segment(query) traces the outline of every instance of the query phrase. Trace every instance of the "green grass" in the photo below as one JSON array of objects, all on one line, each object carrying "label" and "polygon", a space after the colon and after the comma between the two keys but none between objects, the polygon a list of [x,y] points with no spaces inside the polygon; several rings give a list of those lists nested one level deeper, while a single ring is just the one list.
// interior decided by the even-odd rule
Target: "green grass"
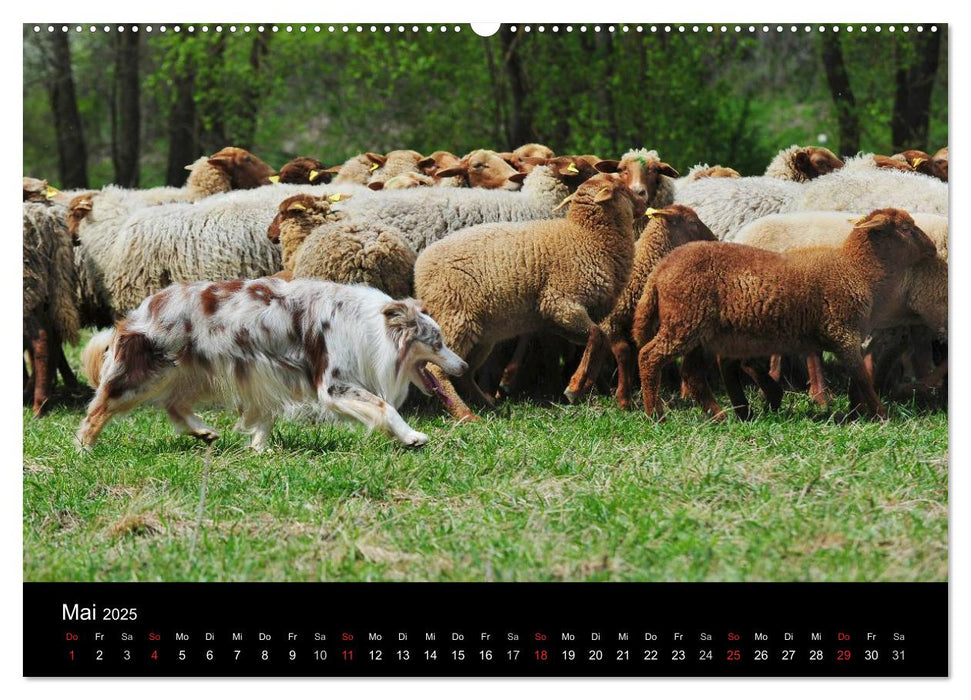
[{"label": "green grass", "polygon": [[[698,409],[675,402],[664,423],[649,422],[640,411],[621,412],[609,398],[597,397],[578,407],[512,403],[480,424],[456,426],[440,414],[405,411],[406,420],[432,437],[425,449],[411,451],[352,426],[278,423],[270,455],[250,455],[242,437],[230,431],[235,417],[228,411],[202,411],[222,433],[205,468],[207,449],[190,438],[175,435],[161,410],[145,409],[110,424],[91,455],[75,455],[71,438],[84,413],[81,404],[56,408],[41,421],[24,414],[24,578],[31,581],[226,580],[645,580],[650,581],[947,580],[947,415],[891,404],[889,423],[837,422],[833,413],[812,407],[803,396],[789,393],[779,415],[759,414],[754,421],[713,424]],[[205,498],[199,510],[204,474]]]}]

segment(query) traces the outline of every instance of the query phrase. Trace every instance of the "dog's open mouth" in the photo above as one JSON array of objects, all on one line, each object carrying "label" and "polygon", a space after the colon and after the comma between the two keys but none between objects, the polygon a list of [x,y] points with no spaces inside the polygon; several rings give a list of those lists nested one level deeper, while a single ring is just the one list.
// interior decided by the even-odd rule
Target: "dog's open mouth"
[{"label": "dog's open mouth", "polygon": [[451,400],[445,392],[443,387],[436,377],[428,370],[426,363],[424,361],[416,363],[415,370],[417,375],[421,378],[425,393],[437,396],[447,405],[451,405]]}]

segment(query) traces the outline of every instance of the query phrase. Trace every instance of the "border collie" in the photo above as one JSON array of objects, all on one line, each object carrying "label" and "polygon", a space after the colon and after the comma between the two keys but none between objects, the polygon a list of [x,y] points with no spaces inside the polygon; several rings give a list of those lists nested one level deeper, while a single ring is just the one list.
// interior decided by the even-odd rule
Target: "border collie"
[{"label": "border collie", "polygon": [[165,408],[176,430],[210,443],[219,437],[192,409],[201,400],[235,405],[241,414],[235,428],[252,436],[251,448],[264,450],[276,416],[287,409],[312,406],[331,418],[353,418],[410,446],[425,445],[429,436],[411,429],[397,411],[413,383],[426,394],[442,394],[442,388],[424,365],[429,361],[451,375],[462,375],[468,365],[444,344],[439,326],[415,299],[395,300],[376,289],[308,279],[261,279],[175,284],[149,297],[117,327],[94,336],[82,356],[86,376],[98,388],[76,436],[80,449],[89,450],[108,421],[148,401]]}]

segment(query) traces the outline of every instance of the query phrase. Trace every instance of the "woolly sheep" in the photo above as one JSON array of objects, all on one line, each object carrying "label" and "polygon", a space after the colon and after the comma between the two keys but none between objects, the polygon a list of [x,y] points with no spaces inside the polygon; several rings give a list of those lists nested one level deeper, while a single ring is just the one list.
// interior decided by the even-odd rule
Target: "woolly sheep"
[{"label": "woolly sheep", "polygon": [[[643,201],[615,176],[601,174],[585,182],[572,197],[567,218],[519,223],[494,223],[471,227],[438,242],[420,254],[415,266],[415,289],[433,317],[440,322],[446,343],[469,364],[470,369],[459,382],[474,400],[489,405],[492,400],[477,386],[473,374],[488,357],[495,342],[551,327],[574,344],[583,344],[601,332],[594,320],[604,317],[623,288],[630,273],[634,249],[632,229],[634,218],[644,213]],[[452,415],[461,420],[474,417],[444,375],[437,376],[445,389],[443,399]]]},{"label": "woolly sheep", "polygon": [[848,370],[851,378],[851,405],[881,419],[887,413],[877,397],[860,348],[870,329],[871,310],[882,303],[881,295],[889,283],[915,265],[936,256],[936,247],[905,212],[898,209],[876,210],[857,226],[839,249],[813,248],[780,254],[734,243],[693,242],[673,250],[652,272],[635,312],[634,337],[640,347],[638,359],[646,414],[662,414],[657,398],[661,367],[679,355],[692,368],[682,373],[689,390],[716,419],[725,416],[709,391],[699,359],[703,349],[719,356],[723,378],[737,415],[744,420],[750,412],[735,369],[738,359],[782,353],[803,354],[833,351]]},{"label": "woolly sheep", "polygon": [[572,404],[588,390],[599,374],[608,346],[617,361],[618,369],[617,403],[622,408],[627,408],[630,400],[630,390],[635,371],[629,341],[636,307],[648,277],[660,261],[675,248],[692,241],[716,241],[715,237],[691,209],[682,205],[672,205],[660,210],[647,210],[648,222],[635,245],[633,266],[629,280],[610,312],[598,325],[604,335],[590,341],[565,393]]},{"label": "woolly sheep", "polygon": [[292,278],[310,277],[348,284],[358,283],[377,288],[396,299],[411,296],[413,271],[416,255],[396,229],[386,225],[375,224],[365,227],[361,223],[349,221],[332,211],[327,197],[318,197],[302,194],[284,200],[279,207],[279,212],[270,228],[270,235],[283,243],[290,239],[301,240],[301,245],[287,254],[292,256],[291,260],[284,259],[284,267],[292,272]]},{"label": "woolly sheep", "polygon": [[355,197],[338,206],[346,212],[351,220],[367,224],[385,224],[399,229],[412,249],[419,253],[431,244],[455,231],[481,223],[504,221],[524,221],[559,216],[552,211],[570,192],[560,175],[548,167],[540,166],[524,178],[521,192],[459,188],[425,187],[386,192],[368,197]]},{"label": "woolly sheep", "polygon": [[[948,272],[948,221],[946,217],[930,214],[915,213],[912,217],[915,223],[934,243],[937,250],[937,258],[918,264],[898,279],[892,289],[884,291],[882,295],[882,313],[871,320],[875,329],[895,328],[917,322],[927,325],[938,339],[946,339],[948,311],[947,302]],[[735,242],[781,253],[802,248],[817,247],[837,248],[845,241],[862,215],[837,212],[802,212],[798,213],[769,216],[751,223],[738,232]],[[810,394],[816,402],[825,405],[827,394],[821,371],[821,363],[818,357],[810,357],[807,362],[810,380]],[[881,358],[877,358],[876,364],[883,365]]]},{"label": "woolly sheep", "polygon": [[788,211],[870,211],[882,208],[900,208],[913,214],[919,212],[948,216],[948,185],[936,179],[916,173],[882,169],[872,170],[844,168],[808,182],[799,189],[788,207]]},{"label": "woolly sheep", "polygon": [[51,389],[59,364],[66,381],[74,382],[74,377],[63,360],[62,342],[77,343],[80,324],[77,295],[77,282],[72,249],[72,241],[66,225],[66,212],[61,205],[45,203],[25,202],[23,206],[23,339],[31,359],[33,375],[30,382],[25,382],[25,400],[31,401],[34,415],[41,415],[50,396]]},{"label": "woolly sheep", "polygon": [[805,182],[843,167],[845,163],[827,148],[814,146],[802,147],[794,144],[776,155],[766,169],[765,176],[797,182]]},{"label": "woolly sheep", "polygon": [[678,190],[676,199],[677,203],[691,207],[720,240],[731,240],[733,233],[749,222],[787,209],[805,185],[791,181],[763,176],[735,178],[703,178],[686,184]]},{"label": "woolly sheep", "polygon": [[372,172],[367,184],[384,183],[393,178],[406,173],[420,173],[419,164],[424,158],[421,154],[412,150],[394,150],[384,156],[368,153],[367,156],[380,166]]},{"label": "woolly sheep", "polygon": [[553,150],[544,145],[536,143],[528,143],[518,147],[511,153],[516,157],[522,159],[536,157],[549,159],[554,158],[555,155]]},{"label": "woolly sheep", "polygon": [[372,173],[380,167],[380,163],[368,156],[376,156],[378,160],[384,157],[377,154],[365,153],[356,155],[350,158],[341,165],[333,166],[324,170],[326,174],[334,176],[332,182],[336,184],[355,184],[366,185]]},{"label": "woolly sheep", "polygon": [[267,239],[267,230],[276,214],[280,201],[296,194],[354,193],[362,197],[375,196],[367,188],[342,185],[288,185],[279,184],[252,190],[231,192],[215,195],[191,204],[177,203],[139,209],[129,215],[99,252],[98,262],[102,272],[101,293],[114,319],[137,307],[142,299],[176,282],[188,282],[204,279],[249,278],[270,275],[280,270],[280,251]]},{"label": "woolly sheep", "polygon": [[434,178],[417,172],[407,172],[393,177],[385,181],[369,182],[368,188],[375,191],[382,190],[407,189],[407,188],[423,186],[433,186],[437,183]]}]

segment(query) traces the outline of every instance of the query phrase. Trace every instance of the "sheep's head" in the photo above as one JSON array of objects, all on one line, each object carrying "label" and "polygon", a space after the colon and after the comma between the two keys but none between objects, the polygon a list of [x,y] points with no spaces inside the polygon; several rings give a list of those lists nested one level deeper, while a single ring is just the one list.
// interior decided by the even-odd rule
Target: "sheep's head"
[{"label": "sheep's head", "polygon": [[933,160],[938,163],[942,170],[945,182],[948,181],[948,166],[949,162],[948,151],[948,147],[946,146],[937,151],[933,156]]},{"label": "sheep's head", "polygon": [[280,169],[279,174],[269,177],[270,181],[291,184],[325,184],[329,182],[331,177],[319,160],[311,157],[301,156],[293,159],[287,163]]},{"label": "sheep's head", "polygon": [[46,180],[38,179],[24,176],[23,179],[23,202],[30,202],[47,203],[58,191],[54,188],[49,186]]},{"label": "sheep's head", "polygon": [[903,158],[892,157],[883,155],[873,155],[873,162],[878,168],[885,169],[894,169],[912,173],[914,170],[912,166]]},{"label": "sheep's head", "polygon": [[632,218],[639,218],[646,213],[647,207],[643,199],[634,193],[619,175],[601,173],[584,182],[573,194],[568,196],[557,208],[571,202],[570,215],[577,209],[576,205],[586,207],[591,205],[607,209],[618,207],[629,207]]},{"label": "sheep's head", "polygon": [[937,257],[937,250],[935,244],[915,223],[912,217],[904,210],[893,208],[877,209],[856,222],[847,244],[858,245],[864,239],[889,273],[894,274],[918,263]]},{"label": "sheep's head", "polygon": [[545,166],[549,168],[555,177],[563,181],[571,192],[576,190],[583,182],[598,174],[597,168],[582,156],[566,155],[553,158],[537,157],[527,157],[523,159],[525,173],[531,172],[536,166]]},{"label": "sheep's head", "polygon": [[711,231],[700,219],[692,208],[684,205],[675,204],[659,209],[647,209],[646,215],[649,219],[648,227],[652,224],[663,226],[671,246],[675,247],[694,241],[713,241],[718,240]]},{"label": "sheep's head", "polygon": [[692,175],[694,180],[705,178],[740,178],[741,174],[733,168],[717,165],[695,171]]},{"label": "sheep's head", "polygon": [[343,218],[343,214],[332,209],[331,204],[349,198],[350,195],[337,194],[318,196],[307,194],[297,194],[282,201],[278,208],[278,212],[269,226],[267,233],[269,240],[274,243],[280,243],[282,225],[291,223],[303,228],[309,229],[331,221],[336,221]]},{"label": "sheep's head", "polygon": [[75,246],[80,244],[79,229],[81,222],[89,215],[93,208],[93,202],[98,193],[95,192],[87,192],[75,196],[68,205],[67,222],[68,226],[68,230],[72,238],[72,242]]},{"label": "sheep's head", "polygon": [[496,152],[482,149],[470,153],[461,159],[458,165],[438,172],[437,177],[461,177],[469,187],[478,187],[488,189],[498,189],[519,190],[524,174],[519,172],[511,166]]},{"label": "sheep's head", "polygon": [[[942,166],[940,161],[935,159],[925,152],[915,149],[910,149],[901,152],[893,157],[902,157],[916,172],[945,181],[947,181],[947,176],[946,169]],[[946,165],[946,158],[944,162]]]},{"label": "sheep's head", "polygon": [[372,190],[378,191],[385,190],[404,189],[422,186],[432,186],[436,182],[430,177],[421,173],[413,172],[406,172],[388,179],[387,181],[381,181],[369,182],[368,187]]},{"label": "sheep's head", "polygon": [[550,159],[555,156],[554,151],[546,146],[538,143],[528,143],[516,148],[512,153],[513,156],[520,159],[524,159],[533,157]]},{"label": "sheep's head", "polygon": [[269,178],[275,174],[273,168],[247,150],[235,147],[226,147],[211,155],[207,160],[208,164],[217,168],[229,176],[231,189],[250,189],[269,184]]},{"label": "sheep's head", "polygon": [[596,164],[596,169],[602,173],[616,173],[631,190],[643,200],[645,204],[650,204],[656,196],[660,183],[660,177],[664,176],[676,179],[680,175],[672,166],[653,157],[640,155],[627,155],[619,161],[615,160],[602,160]]},{"label": "sheep's head", "polygon": [[421,173],[430,176],[437,177],[440,170],[444,170],[458,166],[460,162],[460,158],[451,152],[439,150],[434,152],[429,156],[420,160],[417,165]]},{"label": "sheep's head", "polygon": [[797,150],[793,155],[793,164],[797,171],[803,175],[808,181],[822,175],[830,173],[843,167],[845,163],[831,151],[823,147],[809,146]]}]

